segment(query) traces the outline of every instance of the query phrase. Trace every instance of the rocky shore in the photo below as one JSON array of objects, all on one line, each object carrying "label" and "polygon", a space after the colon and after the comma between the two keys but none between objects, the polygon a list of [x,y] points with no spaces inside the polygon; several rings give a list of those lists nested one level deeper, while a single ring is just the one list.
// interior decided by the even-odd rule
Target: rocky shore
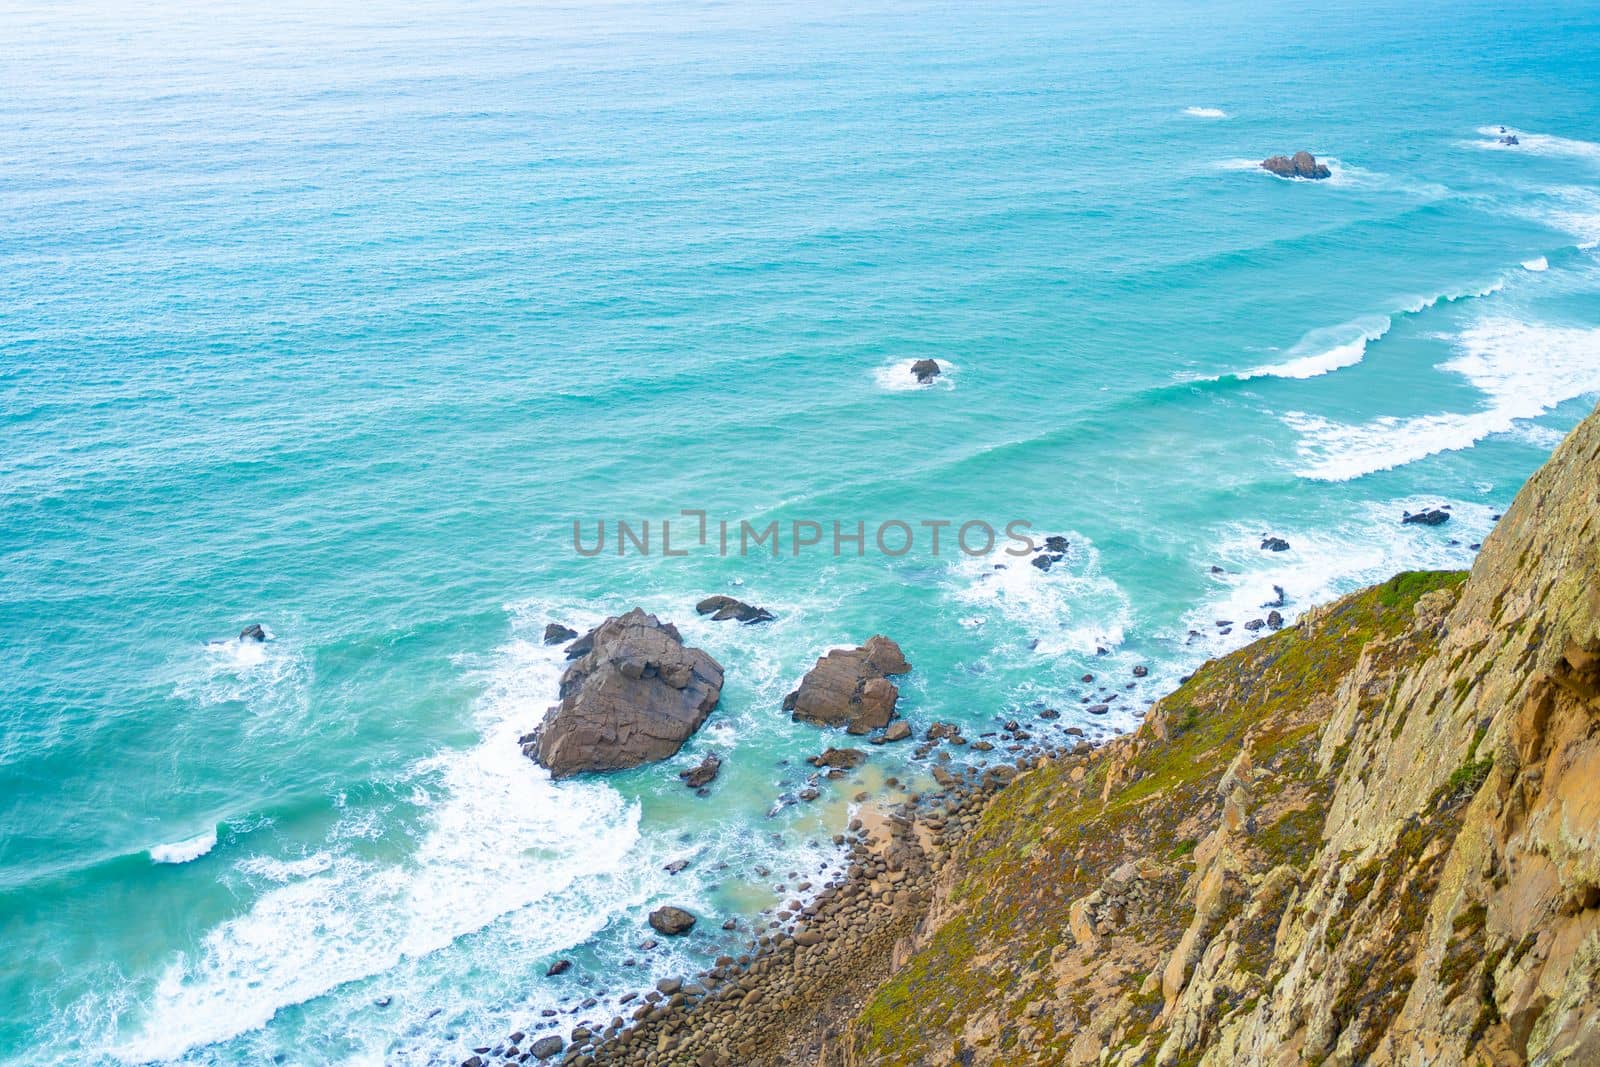
[{"label": "rocky shore", "polygon": [[[949,753],[978,749],[953,726],[933,724],[920,737],[928,778],[889,786],[835,841],[850,857],[842,875],[762,919],[742,947],[699,973],[662,980],[608,1019],[550,1020],[473,1054],[465,1067],[545,1061],[574,1065],[909,1067],[916,1065],[1211,1065],[1600,1062],[1600,741],[1600,503],[1592,479],[1600,457],[1600,414],[1586,420],[1530,482],[1485,544],[1472,572],[1410,572],[1312,611],[1244,648],[1209,662],[1149,709],[1137,731],[1096,746],[1069,736],[1045,742],[1019,721],[1005,723],[1003,760],[981,769]],[[859,762],[838,748],[816,763],[841,772]]]}]

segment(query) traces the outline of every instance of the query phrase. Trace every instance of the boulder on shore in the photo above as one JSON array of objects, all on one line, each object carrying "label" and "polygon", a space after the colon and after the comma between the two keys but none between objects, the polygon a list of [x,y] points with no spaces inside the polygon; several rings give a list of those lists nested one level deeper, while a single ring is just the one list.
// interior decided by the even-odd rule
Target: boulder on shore
[{"label": "boulder on shore", "polygon": [[691,930],[698,920],[693,914],[681,908],[673,906],[664,906],[651,912],[648,918],[649,925],[659,933],[665,936],[680,936]]},{"label": "boulder on shore", "polygon": [[555,622],[551,622],[546,625],[543,634],[543,644],[548,645],[556,645],[576,638],[580,635],[574,630],[564,625]]},{"label": "boulder on shore", "polygon": [[723,668],[704,651],[685,646],[676,628],[637,608],[621,616],[610,618],[568,650],[569,659],[580,650],[561,678],[558,704],[550,708],[540,726],[528,738],[522,750],[558,778],[584,772],[622,769],[671,757],[700,726],[718,702],[723,681]]},{"label": "boulder on shore", "polygon": [[252,623],[243,629],[239,635],[239,641],[244,642],[264,642],[268,639],[264,628],[258,623]]},{"label": "boulder on shore", "polygon": [[920,384],[930,384],[934,379],[942,374],[942,368],[934,359],[918,359],[912,364],[910,371]]},{"label": "boulder on shore", "polygon": [[711,615],[714,621],[724,621],[730,619],[735,619],[743,623],[758,623],[772,620],[775,616],[767,609],[748,604],[729,596],[719,594],[702,599],[696,606],[696,612],[701,615]]},{"label": "boulder on shore", "polygon": [[805,676],[797,689],[785,698],[783,708],[791,712],[794,721],[826,726],[845,725],[851,734],[864,734],[887,725],[893,717],[898,699],[898,689],[887,677],[907,673],[911,669],[897,644],[883,635],[876,635],[856,649],[835,649],[825,654]]},{"label": "boulder on shore", "polygon": [[1331,171],[1326,165],[1318,163],[1313,155],[1303,150],[1295,153],[1292,157],[1280,155],[1270,157],[1260,163],[1261,167],[1280,177],[1313,180],[1325,179],[1331,177]]}]

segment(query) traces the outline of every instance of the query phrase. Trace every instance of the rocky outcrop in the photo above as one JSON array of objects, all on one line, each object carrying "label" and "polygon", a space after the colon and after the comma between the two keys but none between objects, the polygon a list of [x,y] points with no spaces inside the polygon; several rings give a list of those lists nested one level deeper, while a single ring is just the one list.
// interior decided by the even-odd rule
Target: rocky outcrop
[{"label": "rocky outcrop", "polygon": [[885,636],[877,635],[856,649],[836,649],[826,653],[803,679],[799,687],[785,698],[783,708],[791,712],[794,721],[826,726],[845,726],[851,734],[865,734],[888,725],[895,713],[899,692],[888,676],[905,674],[911,669],[897,644]]},{"label": "rocky outcrop", "polygon": [[1403,525],[1415,525],[1438,526],[1448,522],[1451,516],[1448,511],[1436,508],[1414,513],[1404,510],[1401,521]]},{"label": "rocky outcrop", "polygon": [[610,618],[567,650],[569,657],[579,652],[560,680],[560,703],[549,709],[539,728],[523,740],[524,752],[559,778],[582,772],[616,770],[671,757],[703,723],[719,699],[723,678],[722,667],[705,652],[685,646],[676,628],[636,608],[622,616]]},{"label": "rocky outcrop", "polygon": [[576,638],[580,635],[574,630],[564,625],[554,622],[549,622],[543,632],[543,644],[548,645],[558,645]]},{"label": "rocky outcrop", "polygon": [[696,916],[684,909],[673,906],[664,906],[651,912],[648,918],[649,925],[656,931],[664,936],[680,936],[689,932],[697,922]]},{"label": "rocky outcrop", "polygon": [[252,623],[244,628],[239,635],[239,641],[260,643],[267,641],[267,634],[260,623]]},{"label": "rocky outcrop", "polygon": [[924,385],[931,384],[933,380],[942,374],[942,368],[935,360],[925,358],[914,361],[909,372],[916,378],[919,383]]},{"label": "rocky outcrop", "polygon": [[1318,163],[1311,153],[1303,150],[1295,153],[1292,157],[1280,155],[1270,157],[1260,163],[1261,167],[1280,177],[1290,179],[1322,180],[1331,176],[1331,171],[1326,165]]},{"label": "rocky outcrop", "polygon": [[710,615],[714,621],[723,621],[732,619],[745,623],[758,623],[772,620],[774,616],[771,612],[764,608],[751,605],[726,595],[709,596],[696,604],[696,612],[701,615]]},{"label": "rocky outcrop", "polygon": [[1289,550],[1291,546],[1289,542],[1281,537],[1273,536],[1267,536],[1262,539],[1260,547],[1263,551],[1280,552]]},{"label": "rocky outcrop", "polygon": [[685,785],[692,789],[702,789],[711,783],[718,775],[722,762],[716,754],[707,754],[699,764],[693,768],[679,772],[678,777],[684,781]]},{"label": "rocky outcrop", "polygon": [[1600,1063],[1600,582],[1600,415],[1585,421],[1526,487],[1486,542],[1470,575],[1410,573],[1320,609],[1199,671],[1151,710],[1140,730],[1081,757],[1051,759],[1000,794],[948,863],[946,884],[871,1000],[816,1060],[824,1064],[1154,1064],[1159,1065]]}]

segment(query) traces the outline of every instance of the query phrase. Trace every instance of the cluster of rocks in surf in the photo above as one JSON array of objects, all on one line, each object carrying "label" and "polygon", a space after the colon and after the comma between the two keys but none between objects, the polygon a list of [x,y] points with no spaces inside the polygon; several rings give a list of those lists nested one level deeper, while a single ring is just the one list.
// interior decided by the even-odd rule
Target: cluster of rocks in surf
[{"label": "cluster of rocks in surf", "polygon": [[1276,155],[1263,160],[1259,166],[1277,176],[1288,179],[1321,180],[1331,177],[1331,170],[1324,164],[1319,163],[1310,152],[1302,150],[1295,153],[1291,156]]}]

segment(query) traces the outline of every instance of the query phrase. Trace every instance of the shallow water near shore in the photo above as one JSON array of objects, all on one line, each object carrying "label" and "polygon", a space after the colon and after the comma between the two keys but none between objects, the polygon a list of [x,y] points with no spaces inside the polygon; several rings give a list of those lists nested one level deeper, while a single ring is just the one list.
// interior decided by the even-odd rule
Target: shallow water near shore
[{"label": "shallow water near shore", "polygon": [[[1521,483],[1600,394],[1600,14],[1590,5],[1341,6],[1315,14],[1244,2],[1199,14],[1162,2],[1091,14],[1032,4],[733,5],[429,5],[13,8],[0,15],[0,132],[0,608],[0,1061],[448,1063],[515,1030],[610,1016],[609,999],[740,945],[763,910],[839,870],[833,835],[911,761],[914,744],[869,746],[870,764],[804,802],[810,756],[845,737],[790,722],[779,705],[820,652],[885,632],[906,650],[901,712],[915,727],[955,720],[973,740],[1016,718],[1046,744],[1133,728],[1145,706],[1204,658],[1242,643],[1282,586],[1287,616],[1405,568],[1463,568]],[[721,705],[677,759],[621,774],[553,783],[517,749],[552,700],[564,659],[540,637],[552,619],[581,630],[636,604],[673,621],[728,669]],[[676,519],[684,508],[751,524],[1020,521],[1072,543],[1049,573],[1001,556],[865,554],[578,556],[571,524]],[[719,591],[768,607],[777,619],[753,627],[695,617],[694,602]],[[642,951],[648,911],[671,902],[701,916],[695,934]],[[1305,147],[1333,166],[1328,182],[1281,181],[1253,162]],[[713,751],[725,761],[708,797],[693,796],[675,776]],[[946,366],[933,387],[915,386],[909,365],[927,356]],[[1449,523],[1402,526],[1401,512],[1447,505]],[[234,640],[253,621],[271,641]]]}]

